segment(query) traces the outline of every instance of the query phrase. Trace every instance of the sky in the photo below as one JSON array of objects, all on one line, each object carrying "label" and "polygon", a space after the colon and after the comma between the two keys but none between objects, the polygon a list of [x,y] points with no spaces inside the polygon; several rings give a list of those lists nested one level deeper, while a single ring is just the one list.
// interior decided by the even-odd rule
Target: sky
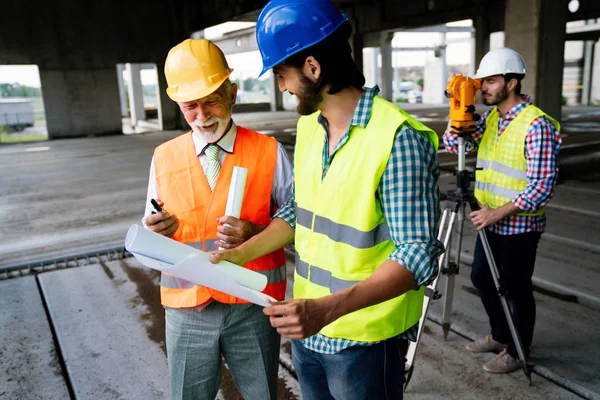
[{"label": "sky", "polygon": [[0,65],[0,83],[20,83],[21,85],[35,87],[40,87],[39,71],[37,65]]}]

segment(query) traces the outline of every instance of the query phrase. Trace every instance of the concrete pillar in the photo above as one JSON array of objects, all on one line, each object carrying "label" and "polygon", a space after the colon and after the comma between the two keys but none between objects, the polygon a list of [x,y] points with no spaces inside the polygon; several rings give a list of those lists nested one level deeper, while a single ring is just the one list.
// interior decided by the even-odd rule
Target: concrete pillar
[{"label": "concrete pillar", "polygon": [[284,109],[283,104],[283,97],[282,93],[279,89],[277,78],[272,72],[269,72],[270,76],[271,90],[271,94],[270,101],[271,111],[281,111]]},{"label": "concrete pillar", "polygon": [[[595,57],[593,61],[592,68],[592,77],[591,90],[590,97],[591,105],[598,106],[600,102],[600,57]],[[600,40],[595,42],[594,47],[594,53],[600,54]]]},{"label": "concrete pillar", "polygon": [[[392,64],[393,70],[393,75],[394,77],[392,83],[392,97],[395,101],[397,93],[398,94],[400,94],[400,92],[396,93],[394,89],[396,86],[396,88],[400,88],[400,84],[402,83],[402,79],[400,75],[400,68],[394,68]],[[394,85],[395,82],[395,87]]]},{"label": "concrete pillar", "polygon": [[129,105],[132,127],[135,127],[139,121],[145,119],[145,114],[143,102],[143,92],[140,73],[142,66],[141,64],[137,64],[127,63],[126,66],[128,85]]},{"label": "concrete pillar", "polygon": [[183,126],[180,122],[179,113],[180,113],[178,105],[168,97],[166,90],[168,86],[166,80],[164,73],[164,65],[160,64],[157,64],[158,88],[158,108],[161,130],[167,130],[179,128],[183,128]]},{"label": "concrete pillar", "polygon": [[487,18],[479,16],[473,19],[473,24],[475,29],[474,36],[475,41],[474,50],[475,53],[474,58],[474,70],[476,71],[482,58],[490,49],[490,37],[489,24]]},{"label": "concrete pillar", "polygon": [[124,118],[128,117],[129,114],[127,102],[127,89],[125,85],[124,78],[125,64],[117,64],[117,79],[119,91],[120,104],[121,110],[121,117]]},{"label": "concrete pillar", "polygon": [[351,21],[353,32],[350,38],[349,42],[352,49],[352,55],[355,62],[359,70],[359,71],[363,71],[363,46],[364,48],[363,36],[359,29],[359,26],[354,17]]},{"label": "concrete pillar", "polygon": [[563,70],[564,66],[564,51],[566,34],[567,8],[568,0],[506,0],[505,21],[505,45],[519,52],[525,60],[527,68],[527,74],[523,82],[522,92],[531,95],[535,104],[554,118],[561,119]]},{"label": "concrete pillar", "polygon": [[[448,73],[448,69],[446,51],[446,32],[440,34],[440,56],[442,64],[441,79],[442,84],[444,89],[445,89],[449,80]],[[444,96],[442,96],[442,103],[448,103],[448,99]]]},{"label": "concrete pillar", "polygon": [[114,67],[103,69],[47,69],[39,67],[40,79],[42,87],[48,134],[49,139],[116,133],[121,132],[122,123],[119,102],[119,90]]},{"label": "concrete pillar", "polygon": [[[479,16],[473,19],[473,24],[475,29],[474,36],[474,44],[473,52],[474,52],[472,69],[470,71],[470,76],[474,76],[484,55],[490,51],[490,37],[491,33],[489,27],[489,22],[487,18],[483,16]],[[480,105],[483,101],[480,90],[475,95],[475,103]]]},{"label": "concrete pillar", "polygon": [[584,42],[584,60],[583,71],[582,84],[583,88],[582,89],[581,104],[585,106],[590,105],[591,96],[592,80],[592,68],[593,64],[594,54],[595,41],[589,40]]},{"label": "concrete pillar", "polygon": [[380,36],[381,65],[381,95],[385,100],[393,101],[392,97],[393,93],[393,77],[392,54],[392,44],[393,32],[382,32]]}]

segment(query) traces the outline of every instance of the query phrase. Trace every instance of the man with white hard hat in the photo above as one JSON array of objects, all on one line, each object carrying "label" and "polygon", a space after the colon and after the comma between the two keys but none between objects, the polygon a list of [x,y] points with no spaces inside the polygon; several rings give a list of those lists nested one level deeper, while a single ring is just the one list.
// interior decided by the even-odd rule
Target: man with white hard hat
[{"label": "man with white hard hat", "polygon": [[[500,48],[489,52],[483,57],[475,78],[480,79],[484,105],[495,107],[482,115],[474,134],[466,139],[466,152],[478,150],[476,178],[475,196],[482,209],[471,212],[470,217],[477,230],[485,229],[496,262],[501,272],[512,310],[513,318],[526,355],[528,355],[534,329],[536,307],[533,295],[532,279],[538,242],[545,227],[545,207],[551,198],[556,184],[558,171],[556,157],[561,147],[560,124],[533,104],[530,97],[521,93],[521,83],[526,73],[525,62],[520,54],[510,48]],[[492,277],[479,236],[476,243],[470,279],[479,292],[491,326],[490,334],[466,346],[468,350],[474,352],[501,352],[498,356],[484,364],[483,369],[490,373],[510,373],[520,368],[516,349]],[[457,135],[448,130],[443,137],[446,150],[457,153]]]}]

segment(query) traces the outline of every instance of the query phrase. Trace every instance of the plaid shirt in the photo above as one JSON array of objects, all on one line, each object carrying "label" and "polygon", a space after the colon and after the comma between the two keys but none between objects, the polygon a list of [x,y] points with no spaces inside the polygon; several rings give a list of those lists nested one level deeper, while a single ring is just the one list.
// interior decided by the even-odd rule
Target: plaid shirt
[{"label": "plaid shirt", "polygon": [[[535,212],[550,201],[557,180],[558,170],[556,157],[560,149],[562,141],[560,134],[553,125],[546,117],[542,116],[534,120],[530,126],[526,136],[524,153],[527,167],[527,185],[525,189],[511,200],[514,205],[524,211]],[[490,231],[503,235],[512,235],[535,231],[544,232],[546,221],[545,215],[539,216],[509,216],[488,227]],[[505,116],[501,115],[497,108],[493,108],[482,115],[481,119],[477,124],[476,132],[469,138],[465,140],[467,153],[477,149],[485,131],[487,118],[490,112],[499,112],[498,129],[498,138],[505,131],[511,121],[532,102],[531,98],[526,95],[521,95],[523,102],[511,109]],[[447,152],[458,153],[458,143],[456,134],[446,132],[443,137],[444,142]]]},{"label": "plaid shirt", "polygon": [[[381,201],[384,215],[390,230],[390,235],[397,249],[387,258],[399,263],[413,274],[418,286],[429,285],[438,274],[437,257],[443,250],[443,246],[436,238],[440,214],[438,185],[439,171],[437,155],[433,146],[425,136],[411,127],[407,122],[398,128],[388,163],[378,187],[377,196]],[[320,353],[334,354],[354,345],[367,346],[378,342],[361,342],[340,338],[329,338],[319,333],[301,341],[306,348]],[[350,126],[366,127],[370,119],[374,96],[379,92],[379,87],[366,88],[356,107]],[[325,130],[322,154],[322,179],[326,175],[337,153],[353,135],[351,127],[341,138],[331,155],[328,152],[328,123],[325,117],[320,113],[318,120]],[[287,203],[274,216],[283,219],[295,228],[296,221],[294,188]],[[418,323],[398,336],[412,341],[416,340],[418,329]]]}]

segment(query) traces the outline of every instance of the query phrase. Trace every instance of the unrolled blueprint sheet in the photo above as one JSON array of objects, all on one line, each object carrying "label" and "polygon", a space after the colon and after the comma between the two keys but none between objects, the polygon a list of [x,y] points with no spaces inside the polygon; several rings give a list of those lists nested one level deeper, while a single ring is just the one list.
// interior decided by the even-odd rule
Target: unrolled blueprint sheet
[{"label": "unrolled blueprint sheet", "polygon": [[260,292],[266,287],[267,279],[264,275],[241,267],[226,261],[222,261],[218,264],[213,264],[209,261],[210,255],[199,250],[150,231],[137,225],[132,225],[127,234],[125,244],[126,249],[134,255],[143,265],[181,278],[202,286],[206,286],[243,299],[265,307],[270,305],[267,300],[276,300]]}]

